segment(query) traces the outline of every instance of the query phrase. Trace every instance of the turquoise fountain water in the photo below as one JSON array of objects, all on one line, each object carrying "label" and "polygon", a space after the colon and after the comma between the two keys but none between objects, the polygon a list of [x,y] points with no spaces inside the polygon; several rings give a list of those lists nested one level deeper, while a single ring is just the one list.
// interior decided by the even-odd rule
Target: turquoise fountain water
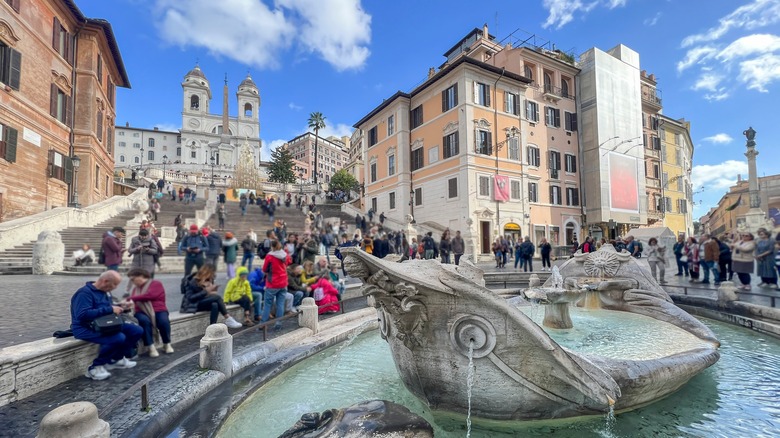
[{"label": "turquoise fountain water", "polygon": [[[616,415],[614,422],[604,417],[529,423],[494,423],[474,422],[471,437],[547,436],[554,433],[556,437],[625,437],[648,436],[705,437],[777,436],[780,425],[780,408],[776,400],[780,392],[780,341],[741,328],[707,320],[705,324],[711,328],[722,342],[720,361],[697,376],[671,396],[643,408]],[[376,331],[359,336],[347,349],[332,348],[291,368],[253,394],[227,420],[217,436],[227,438],[277,436],[297,421],[303,413],[323,411],[330,408],[346,406],[359,401],[376,398],[390,400],[404,405],[429,420],[436,427],[436,437],[464,437],[467,431],[465,418],[445,419],[436,416],[403,386],[386,343]],[[585,330],[594,311],[573,310],[572,315],[579,336],[588,336]],[[601,343],[590,337],[590,341],[578,339],[577,349],[592,348],[601,355],[609,352],[608,343]],[[630,329],[635,322],[622,321],[622,329]],[[680,338],[666,339],[665,344],[675,344]],[[322,370],[331,369],[331,375],[323,377]],[[479,380],[480,374],[477,366],[473,379]],[[610,336],[617,336],[624,330],[615,330]],[[626,353],[618,349],[613,352],[618,356]],[[464,382],[469,370],[463,369]],[[558,341],[570,348],[565,340]],[[612,315],[621,318],[625,315]]]}]

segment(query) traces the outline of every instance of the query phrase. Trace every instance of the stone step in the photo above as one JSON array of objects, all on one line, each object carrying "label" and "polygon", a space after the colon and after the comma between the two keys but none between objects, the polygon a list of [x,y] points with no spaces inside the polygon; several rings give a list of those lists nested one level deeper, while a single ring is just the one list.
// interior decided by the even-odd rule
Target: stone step
[{"label": "stone step", "polygon": [[32,266],[13,266],[11,267],[0,267],[0,275],[28,275],[32,274]]}]

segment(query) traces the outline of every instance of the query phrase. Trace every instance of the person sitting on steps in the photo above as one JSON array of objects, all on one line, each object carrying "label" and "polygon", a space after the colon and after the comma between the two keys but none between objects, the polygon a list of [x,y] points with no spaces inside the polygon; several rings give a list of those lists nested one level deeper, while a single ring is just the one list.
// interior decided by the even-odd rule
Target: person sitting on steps
[{"label": "person sitting on steps", "polygon": [[215,324],[219,315],[223,315],[225,325],[233,329],[242,327],[242,324],[237,321],[228,313],[222,297],[218,294],[218,286],[214,282],[216,274],[213,266],[208,264],[202,266],[195,274],[188,276],[185,285],[185,293],[181,304],[180,313],[195,313],[199,311],[210,311],[210,324]]},{"label": "person sitting on steps", "polygon": [[87,266],[94,262],[96,257],[94,252],[88,244],[84,244],[81,249],[77,250],[73,252],[73,257],[75,266]]},{"label": "person sitting on steps", "polygon": [[250,283],[248,281],[248,269],[242,266],[237,269],[237,275],[228,281],[225,290],[225,299],[228,303],[240,305],[244,310],[244,314],[245,318],[244,323],[245,326],[254,326],[252,318],[253,296]]}]

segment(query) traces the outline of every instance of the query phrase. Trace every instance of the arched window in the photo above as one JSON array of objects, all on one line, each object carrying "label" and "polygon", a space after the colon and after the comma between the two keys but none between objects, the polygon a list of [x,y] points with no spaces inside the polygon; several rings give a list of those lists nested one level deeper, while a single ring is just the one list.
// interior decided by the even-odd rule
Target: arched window
[{"label": "arched window", "polygon": [[533,81],[533,71],[531,67],[532,66],[526,65],[524,67],[524,76]]},{"label": "arched window", "polygon": [[154,155],[155,157],[154,151],[148,151],[148,160],[150,161],[154,161]]},{"label": "arched window", "polygon": [[176,154],[177,156],[181,156],[181,151],[182,151],[181,147],[177,147],[176,150]]},{"label": "arched window", "polygon": [[140,160],[138,156],[135,156],[134,158],[134,162],[135,164],[139,164]]},{"label": "arched window", "polygon": [[567,80],[562,80],[561,87],[561,91],[562,97],[567,98],[569,97],[569,85]]},{"label": "arched window", "polygon": [[124,155],[120,155],[120,162],[125,162],[125,157]]},{"label": "arched window", "polygon": [[244,116],[247,117],[251,117],[252,115],[252,106],[250,103],[246,103],[244,107]]},{"label": "arched window", "polygon": [[552,79],[550,75],[550,74],[545,72],[543,77],[544,83],[544,88],[545,92],[551,92],[552,90]]},{"label": "arched window", "polygon": [[191,108],[192,109],[196,110],[199,109],[199,96],[195,95],[192,95],[190,100]]},{"label": "arched window", "polygon": [[148,141],[148,145],[151,149],[152,148],[155,146],[155,139],[153,138],[149,138]]}]

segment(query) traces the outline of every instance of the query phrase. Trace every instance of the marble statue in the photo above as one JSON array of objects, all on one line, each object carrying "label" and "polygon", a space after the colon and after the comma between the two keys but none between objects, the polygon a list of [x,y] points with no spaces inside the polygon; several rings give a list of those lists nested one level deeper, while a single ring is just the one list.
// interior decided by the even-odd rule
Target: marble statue
[{"label": "marble statue", "polygon": [[[445,265],[433,260],[412,260],[401,263],[389,263],[355,248],[342,249],[347,273],[364,281],[363,293],[377,310],[381,337],[387,341],[401,378],[406,387],[433,410],[466,415],[469,408],[466,383],[469,359],[473,358],[476,373],[471,391],[470,405],[472,418],[497,420],[538,420],[601,414],[610,410],[630,410],[667,396],[719,359],[718,341],[707,327],[674,305],[669,297],[632,257],[619,254],[608,244],[599,251],[585,255],[580,254],[560,267],[563,284],[556,284],[571,303],[582,297],[582,290],[592,292],[602,309],[637,313],[670,323],[690,333],[697,347],[683,352],[650,360],[625,360],[580,353],[557,344],[542,327],[481,284],[472,281],[474,267]],[[552,276],[546,286],[561,282]]]}]

